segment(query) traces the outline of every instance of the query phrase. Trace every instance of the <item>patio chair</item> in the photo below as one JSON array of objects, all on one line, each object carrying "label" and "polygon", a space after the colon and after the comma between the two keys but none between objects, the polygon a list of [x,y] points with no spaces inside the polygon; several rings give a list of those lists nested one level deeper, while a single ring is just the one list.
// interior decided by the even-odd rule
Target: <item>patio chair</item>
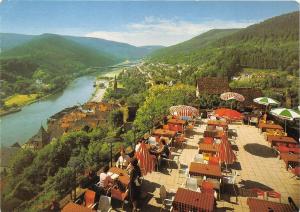
[{"label": "patio chair", "polygon": [[194,162],[204,164],[205,162],[203,154],[196,154],[194,158]]},{"label": "patio chair", "polygon": [[277,146],[276,149],[278,152],[278,154],[285,153],[289,153],[289,148],[285,146],[281,145],[279,146]]},{"label": "patio chair", "polygon": [[256,197],[262,197],[262,199],[265,199],[265,191],[259,188],[253,188],[250,190],[258,196]]},{"label": "patio chair", "polygon": [[95,200],[96,193],[93,191],[88,189],[87,191],[86,189],[84,196],[84,200],[85,206],[91,209],[93,209],[95,206],[96,205]]},{"label": "patio chair", "polygon": [[123,209],[126,199],[128,195],[128,189],[124,192],[123,192],[115,186],[111,188],[111,198],[114,199],[118,200],[122,202],[122,209]]},{"label": "patio chair", "polygon": [[187,178],[185,186],[185,188],[191,190],[196,191],[198,187],[198,185],[197,178],[190,177],[188,178]]},{"label": "patio chair", "polygon": [[101,194],[98,205],[98,209],[97,212],[108,212],[112,210],[111,203],[111,197],[106,196],[102,195]]},{"label": "patio chair", "polygon": [[169,126],[167,125],[163,125],[163,129],[165,130],[169,130]]},{"label": "patio chair", "polygon": [[187,140],[185,136],[185,134],[182,134],[178,136],[175,138],[175,140],[178,145],[180,145],[181,149],[183,149],[183,147],[187,145]]},{"label": "patio chair", "polygon": [[273,191],[268,191],[266,192],[267,196],[267,201],[271,196],[271,198],[278,199],[279,199],[279,202],[281,202],[281,194],[279,192]]},{"label": "patio chair", "polygon": [[214,116],[210,116],[210,118],[208,119],[212,120],[216,120],[218,119]]},{"label": "patio chair", "polygon": [[160,210],[161,212],[164,208],[164,210],[169,209],[167,210],[172,211],[172,205],[174,198],[173,196],[171,199],[169,199],[167,198],[168,194],[168,193],[164,185],[163,184],[160,188],[160,199],[162,203],[162,206]]},{"label": "patio chair", "polygon": [[209,158],[208,164],[211,165],[220,165],[220,158],[216,156],[213,156]]},{"label": "patio chair", "polygon": [[188,165],[180,162],[178,164],[179,170],[178,168],[179,178],[185,178],[189,177],[189,172]]},{"label": "patio chair", "polygon": [[226,184],[232,185],[236,198],[236,202],[238,202],[237,193],[235,186],[236,178],[238,176],[238,172],[236,171],[234,171],[231,175],[225,176],[223,178],[223,183]]},{"label": "patio chair", "polygon": [[211,194],[216,198],[218,197],[217,193],[214,189],[214,184],[211,182],[206,180],[202,182],[201,187],[201,193]]},{"label": "patio chair", "polygon": [[258,124],[258,117],[251,117],[251,118],[247,120],[249,120],[248,124],[251,125],[255,124],[253,125],[257,126]]},{"label": "patio chair", "polygon": [[213,186],[215,190],[219,191],[215,193],[214,192],[215,197],[221,199],[221,189],[220,191],[221,184],[221,179],[217,180],[219,179],[207,178],[206,177],[206,181],[210,182]]},{"label": "patio chair", "polygon": [[298,166],[294,168],[290,165],[289,164],[289,169],[293,175],[293,177],[297,177],[299,180],[300,176],[300,166]]},{"label": "patio chair", "polygon": [[172,152],[172,149],[170,149],[170,153],[168,158],[165,158],[161,157],[162,162],[163,161],[166,161],[168,166],[169,169],[170,167],[170,172],[172,171],[171,167],[171,163],[175,163],[178,164],[179,156],[177,155],[172,154],[173,150]]}]

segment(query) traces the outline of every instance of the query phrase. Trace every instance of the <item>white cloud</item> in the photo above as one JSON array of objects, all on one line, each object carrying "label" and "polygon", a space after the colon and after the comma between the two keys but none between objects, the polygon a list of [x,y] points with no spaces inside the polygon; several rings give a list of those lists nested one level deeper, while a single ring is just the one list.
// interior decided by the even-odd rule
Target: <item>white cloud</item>
[{"label": "white cloud", "polygon": [[138,46],[149,45],[162,45],[166,46],[173,45],[191,38],[209,30],[214,29],[237,28],[242,28],[253,24],[253,22],[249,21],[233,22],[235,21],[224,21],[220,20],[208,21],[200,23],[195,23],[184,21],[174,19],[174,20],[159,19],[154,17],[146,17],[143,22],[137,23],[131,23],[125,26],[125,31],[96,31],[88,33],[84,36],[90,37],[101,38],[114,41],[123,42]]}]

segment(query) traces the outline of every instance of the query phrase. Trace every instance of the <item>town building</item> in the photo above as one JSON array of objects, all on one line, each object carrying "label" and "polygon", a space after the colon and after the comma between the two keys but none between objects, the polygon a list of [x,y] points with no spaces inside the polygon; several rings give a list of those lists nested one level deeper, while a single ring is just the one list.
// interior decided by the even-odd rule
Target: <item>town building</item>
[{"label": "town building", "polygon": [[42,148],[50,142],[50,134],[45,130],[43,126],[41,126],[38,132],[31,138],[21,147],[26,148],[36,151]]}]

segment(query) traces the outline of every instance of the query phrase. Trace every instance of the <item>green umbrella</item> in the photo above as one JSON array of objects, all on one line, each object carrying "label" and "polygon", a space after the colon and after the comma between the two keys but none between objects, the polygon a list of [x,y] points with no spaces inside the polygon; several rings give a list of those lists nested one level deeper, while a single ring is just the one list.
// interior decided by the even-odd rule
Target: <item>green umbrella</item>
[{"label": "green umbrella", "polygon": [[259,104],[268,106],[269,105],[278,105],[279,103],[278,101],[271,98],[265,97],[259,97],[253,100],[253,101]]},{"label": "green umbrella", "polygon": [[279,105],[280,103],[280,102],[271,98],[267,97],[257,97],[259,98],[255,98],[253,101],[256,103],[263,105],[267,106],[266,107],[265,114],[267,110],[267,108],[270,104],[271,105]]},{"label": "green umbrella", "polygon": [[282,108],[275,108],[270,111],[270,113],[282,119],[284,119],[285,123],[285,132],[286,130],[286,120],[294,121],[292,120],[297,119],[299,119],[300,118],[300,114],[299,112],[292,109]]}]

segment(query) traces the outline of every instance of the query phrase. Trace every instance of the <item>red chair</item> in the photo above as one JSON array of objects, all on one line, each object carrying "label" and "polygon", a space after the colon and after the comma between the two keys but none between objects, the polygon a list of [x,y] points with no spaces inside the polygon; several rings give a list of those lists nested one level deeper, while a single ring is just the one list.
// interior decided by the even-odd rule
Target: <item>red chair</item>
[{"label": "red chair", "polygon": [[206,144],[213,144],[214,139],[211,137],[204,137],[203,143]]},{"label": "red chair", "polygon": [[288,144],[288,147],[291,148],[296,148],[297,146],[297,144]]},{"label": "red chair", "polygon": [[220,165],[220,158],[215,156],[213,156],[209,158],[208,164],[211,165]]},{"label": "red chair", "polygon": [[267,201],[269,197],[277,199],[279,199],[280,203],[281,201],[281,194],[275,191],[267,191]]},{"label": "red chair", "polygon": [[289,148],[289,152],[296,153],[294,154],[299,154],[300,152],[300,148]]},{"label": "red chair", "polygon": [[289,148],[285,146],[278,146],[277,149],[280,153],[289,153]]},{"label": "red chair", "polygon": [[163,125],[163,129],[165,130],[169,130],[169,126],[167,125]]},{"label": "red chair", "polygon": [[203,181],[201,187],[202,188],[201,191],[204,192],[211,192],[212,191],[213,192],[214,191],[214,187],[212,183],[208,181]]},{"label": "red chair", "polygon": [[117,187],[112,187],[111,190],[111,198],[116,199],[122,202],[122,209],[123,209],[125,201],[126,197],[127,199],[128,194],[128,190],[127,190],[124,192],[120,191]]},{"label": "red chair", "polygon": [[84,198],[86,208],[87,207],[93,209],[95,206],[96,205],[95,200],[96,193],[95,192],[91,190],[87,190],[85,193]]},{"label": "red chair", "polygon": [[257,196],[258,197],[260,197],[261,196],[264,200],[265,196],[265,191],[262,190],[258,188],[254,188],[250,190],[255,193]]},{"label": "red chair", "polygon": [[300,166],[294,167],[296,168],[292,168],[290,165],[290,170],[294,175],[294,177],[300,177]]}]

